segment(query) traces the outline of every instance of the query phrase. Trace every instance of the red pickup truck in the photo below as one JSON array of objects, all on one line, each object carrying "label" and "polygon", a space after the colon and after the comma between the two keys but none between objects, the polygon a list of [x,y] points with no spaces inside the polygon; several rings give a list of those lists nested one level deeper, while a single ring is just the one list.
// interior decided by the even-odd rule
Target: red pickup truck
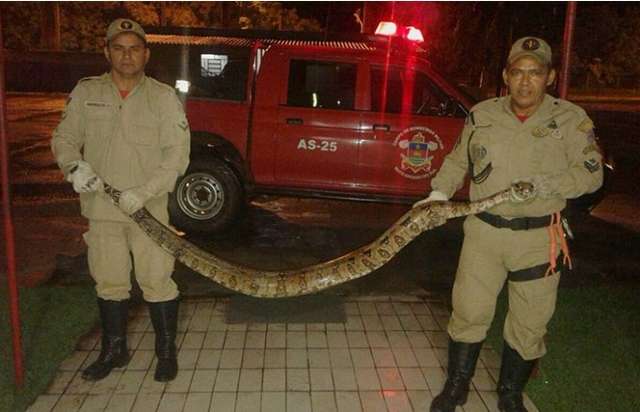
[{"label": "red pickup truck", "polygon": [[170,213],[173,224],[185,232],[212,232],[222,230],[232,222],[252,195],[265,193],[375,201],[396,201],[411,202],[425,196],[430,189],[430,181],[455,143],[472,100],[438,74],[426,57],[427,53],[412,27],[385,35],[329,36],[323,33],[295,33],[238,31],[234,32],[203,29],[168,31],[147,36],[153,53],[149,74],[176,87],[184,100],[192,135],[191,163],[186,174],[180,178],[170,199]]}]

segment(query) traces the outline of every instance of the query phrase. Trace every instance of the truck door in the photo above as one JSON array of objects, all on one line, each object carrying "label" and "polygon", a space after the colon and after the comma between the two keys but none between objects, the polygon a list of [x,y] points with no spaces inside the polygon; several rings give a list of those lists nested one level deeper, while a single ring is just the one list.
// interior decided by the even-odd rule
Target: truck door
[{"label": "truck door", "polygon": [[387,67],[370,65],[370,111],[362,113],[362,125],[363,137],[359,153],[358,184],[372,191],[397,196],[422,196],[430,189],[430,181],[440,167],[444,157],[453,147],[462,128],[465,115],[464,109],[451,97],[446,94],[426,73],[399,67]]},{"label": "truck door", "polygon": [[274,143],[276,145],[274,170],[277,184],[305,188],[315,188],[323,190],[343,190],[353,185],[357,156],[360,119],[359,113],[354,110],[356,95],[357,63],[291,58],[289,62],[289,72],[286,92],[282,98],[278,112]]}]

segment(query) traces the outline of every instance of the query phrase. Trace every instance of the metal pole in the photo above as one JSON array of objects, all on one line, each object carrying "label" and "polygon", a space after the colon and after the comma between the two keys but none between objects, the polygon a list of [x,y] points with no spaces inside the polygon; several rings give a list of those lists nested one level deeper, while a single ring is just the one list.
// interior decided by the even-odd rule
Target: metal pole
[{"label": "metal pole", "polygon": [[4,232],[6,247],[7,273],[10,319],[12,334],[13,360],[16,388],[23,388],[24,374],[19,311],[19,301],[16,274],[14,231],[11,210],[8,158],[8,149],[6,128],[5,91],[5,51],[3,43],[1,17],[0,20],[0,162],[2,193],[2,206],[4,226]]},{"label": "metal pole", "polygon": [[558,93],[560,98],[565,99],[567,98],[570,81],[570,62],[573,39],[576,11],[576,1],[571,1],[567,3],[564,29],[563,42],[561,60],[561,67],[558,88]]}]

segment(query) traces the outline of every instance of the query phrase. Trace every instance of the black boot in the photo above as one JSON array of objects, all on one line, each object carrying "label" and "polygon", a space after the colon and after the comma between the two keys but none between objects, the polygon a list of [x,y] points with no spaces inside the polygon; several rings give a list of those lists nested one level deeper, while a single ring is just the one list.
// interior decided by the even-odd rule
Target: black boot
[{"label": "black boot", "polygon": [[151,320],[156,334],[155,343],[155,350],[158,360],[154,377],[155,381],[164,382],[171,381],[176,377],[178,369],[176,347],[175,343],[177,331],[178,305],[178,300],[176,299],[170,301],[153,303],[148,303],[150,311]]},{"label": "black boot", "polygon": [[483,342],[473,343],[468,343],[456,342],[450,339],[448,353],[448,377],[442,392],[433,399],[430,410],[432,412],[454,412],[457,405],[462,405],[466,403],[468,394],[470,381],[474,374],[477,361]]},{"label": "black boot", "polygon": [[501,412],[528,412],[523,403],[523,391],[535,365],[535,360],[526,361],[513,349],[505,342],[502,355],[502,361],[499,380],[497,390],[499,396],[498,407]]},{"label": "black boot", "polygon": [[128,364],[129,360],[127,345],[126,335],[128,311],[128,300],[118,301],[104,300],[100,298],[97,299],[102,326],[101,352],[98,359],[83,371],[82,378],[86,380],[95,381],[105,378],[110,373],[113,368],[122,367]]}]

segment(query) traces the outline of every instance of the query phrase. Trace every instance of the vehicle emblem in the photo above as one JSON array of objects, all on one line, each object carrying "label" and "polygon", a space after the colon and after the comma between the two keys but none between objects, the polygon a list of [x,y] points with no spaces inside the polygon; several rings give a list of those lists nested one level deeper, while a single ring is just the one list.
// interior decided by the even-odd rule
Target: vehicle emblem
[{"label": "vehicle emblem", "polygon": [[400,164],[394,168],[395,171],[406,178],[415,179],[422,179],[432,176],[436,171],[432,169],[433,152],[439,149],[443,149],[443,145],[439,136],[432,130],[426,127],[412,127],[401,132],[394,141],[394,145],[402,149],[400,156]]}]

